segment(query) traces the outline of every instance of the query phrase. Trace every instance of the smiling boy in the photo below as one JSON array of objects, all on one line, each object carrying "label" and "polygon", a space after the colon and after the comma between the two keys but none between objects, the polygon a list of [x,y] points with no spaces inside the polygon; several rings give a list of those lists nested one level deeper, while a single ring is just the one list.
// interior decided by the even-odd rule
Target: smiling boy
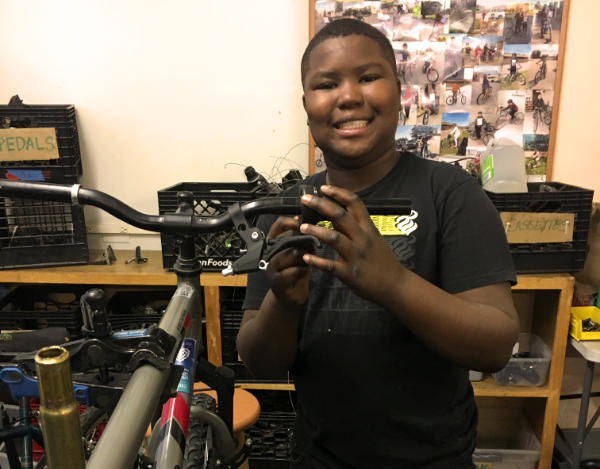
[{"label": "smiling boy", "polygon": [[[494,371],[505,366],[520,328],[509,288],[515,277],[506,239],[497,211],[473,178],[458,167],[395,151],[395,134],[401,94],[393,49],[385,37],[366,23],[344,18],[326,25],[309,43],[302,60],[303,101],[311,133],[324,155],[328,170],[309,177],[306,183],[316,186],[331,199],[303,196],[303,203],[332,221],[332,229],[300,222],[297,218],[262,217],[259,224],[272,238],[298,231],[318,237],[324,246],[311,253],[289,248],[271,259],[267,271],[249,275],[244,307],[245,315],[237,338],[238,351],[249,369],[262,378],[292,374],[298,397],[292,468],[372,468],[471,469],[478,417],[467,370]],[[395,232],[378,233],[361,200],[370,199],[409,198],[412,202],[412,213],[395,219]],[[287,194],[298,194],[298,188],[291,188]]]}]

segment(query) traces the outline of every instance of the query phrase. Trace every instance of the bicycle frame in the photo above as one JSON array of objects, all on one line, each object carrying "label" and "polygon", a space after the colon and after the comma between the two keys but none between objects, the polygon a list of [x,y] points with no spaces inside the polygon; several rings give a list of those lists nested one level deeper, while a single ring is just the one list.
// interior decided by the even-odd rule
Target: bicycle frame
[{"label": "bicycle frame", "polygon": [[[283,215],[300,214],[305,221],[316,222],[311,219],[316,214],[300,205],[299,197],[287,198],[273,197],[230,206],[227,213],[211,217],[195,217],[193,213],[193,198],[191,193],[183,193],[177,213],[158,216],[142,214],[107,194],[78,186],[0,180],[0,197],[18,197],[94,205],[128,223],[150,231],[177,233],[181,241],[180,254],[174,267],[177,278],[177,288],[158,326],[164,340],[159,344],[164,355],[141,361],[129,380],[87,465],[88,469],[132,469],[142,441],[159,403],[172,395],[176,386],[177,395],[167,400],[163,407],[160,432],[161,438],[156,452],[154,469],[172,469],[182,464],[194,379],[196,374],[192,364],[197,363],[202,372],[200,379],[217,390],[219,406],[218,417],[207,412],[202,416],[215,432],[217,448],[226,466],[237,461],[236,446],[232,430],[232,406],[234,379],[233,372],[226,368],[217,368],[198,358],[202,335],[202,309],[199,278],[202,269],[195,252],[194,233],[217,231],[233,226],[248,247],[247,252],[222,274],[249,272],[265,268],[271,256],[291,246],[305,247],[309,244],[314,247],[317,238],[303,235],[282,237],[268,242],[259,230],[250,226],[243,213],[255,215],[270,213]],[[404,215],[410,213],[411,201],[404,200],[372,201],[366,207],[371,214],[391,214]],[[173,377],[179,378],[173,365],[180,351],[193,357],[183,371],[179,384],[173,383]],[[317,195],[315,188],[301,186],[301,194],[311,190]]]}]

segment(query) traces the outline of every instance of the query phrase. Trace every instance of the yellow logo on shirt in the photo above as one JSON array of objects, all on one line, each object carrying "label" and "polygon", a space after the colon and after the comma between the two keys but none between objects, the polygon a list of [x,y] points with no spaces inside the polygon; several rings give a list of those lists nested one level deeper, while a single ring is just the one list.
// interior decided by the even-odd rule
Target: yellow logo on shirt
[{"label": "yellow logo on shirt", "polygon": [[[417,229],[418,226],[415,220],[418,216],[417,211],[412,210],[410,215],[371,215],[370,217],[373,223],[381,235],[386,236],[391,236],[408,235]],[[332,221],[321,221],[316,224],[332,230]]]}]

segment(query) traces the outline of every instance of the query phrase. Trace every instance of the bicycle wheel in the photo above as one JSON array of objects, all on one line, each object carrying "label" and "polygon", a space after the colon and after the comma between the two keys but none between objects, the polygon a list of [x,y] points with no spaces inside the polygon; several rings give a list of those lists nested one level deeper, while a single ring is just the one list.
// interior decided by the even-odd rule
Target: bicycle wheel
[{"label": "bicycle wheel", "polygon": [[486,103],[488,98],[488,94],[483,92],[479,94],[476,101],[478,105],[481,105]]},{"label": "bicycle wheel", "polygon": [[506,124],[508,119],[507,116],[501,116],[497,118],[495,124],[496,129],[500,129],[501,128]]},{"label": "bicycle wheel", "polygon": [[425,110],[423,114],[423,121],[422,119],[423,125],[427,125],[428,124],[429,116],[429,111]]},{"label": "bicycle wheel", "polygon": [[[212,430],[207,423],[198,419],[190,418],[184,456],[183,469],[211,469],[216,467],[217,457],[212,435]],[[216,401],[210,396],[206,394],[197,394],[193,396],[192,405],[202,407],[212,412],[216,412]]]},{"label": "bicycle wheel", "polygon": [[451,95],[447,97],[446,102],[448,105],[452,105],[455,104],[455,101],[453,96]]},{"label": "bicycle wheel", "polygon": [[427,74],[426,76],[429,82],[434,83],[439,79],[439,74],[437,70],[435,68],[431,67],[430,67],[427,72]]},{"label": "bicycle wheel", "polygon": [[[103,429],[108,419],[106,411],[102,409],[94,407],[88,407],[80,416],[80,422],[83,438],[85,459],[88,460],[95,447]],[[47,469],[46,455],[44,454],[40,459],[36,467],[38,469]]]},{"label": "bicycle wheel", "polygon": [[547,110],[543,112],[542,119],[545,124],[549,126],[551,123],[552,118],[551,111],[549,110]]},{"label": "bicycle wheel", "polygon": [[520,73],[519,73],[517,77],[517,80],[519,84],[524,85],[526,84],[526,78],[524,74]]},{"label": "bicycle wheel", "polygon": [[535,76],[534,79],[534,84],[536,84],[540,82],[543,78],[542,73],[541,71],[538,71]]},{"label": "bicycle wheel", "polygon": [[492,138],[492,136],[488,134],[484,134],[483,136],[482,134],[482,142],[485,144],[483,145],[488,145],[490,141]]},{"label": "bicycle wheel", "polygon": [[461,96],[461,104],[465,105],[466,103],[466,97],[463,93]]},{"label": "bicycle wheel", "polygon": [[524,118],[524,116],[523,112],[519,111],[515,114],[515,118],[514,120],[518,122],[522,122]]}]

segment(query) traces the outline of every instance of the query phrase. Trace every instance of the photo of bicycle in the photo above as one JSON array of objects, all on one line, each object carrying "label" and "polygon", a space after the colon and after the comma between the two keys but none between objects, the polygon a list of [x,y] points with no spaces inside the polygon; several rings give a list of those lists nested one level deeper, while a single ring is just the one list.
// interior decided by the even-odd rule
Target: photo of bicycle
[{"label": "photo of bicycle", "polygon": [[562,18],[563,3],[558,1],[544,0],[535,3],[535,9],[534,29],[532,35],[532,44],[543,44],[558,43]]},{"label": "photo of bicycle", "polygon": [[469,34],[492,35],[503,35],[506,0],[478,0],[476,6],[475,19]]},{"label": "photo of bicycle", "polygon": [[558,44],[533,44],[530,56],[528,75],[529,79],[528,88],[545,89],[551,89],[556,79],[556,69],[558,61]]},{"label": "photo of bicycle", "polygon": [[507,44],[526,44],[531,42],[534,16],[533,3],[527,2],[516,2],[509,0],[507,2],[505,19],[503,33]]},{"label": "photo of bicycle", "polygon": [[424,85],[427,83],[437,83],[441,82],[441,74],[444,64],[444,44],[435,42],[418,42],[412,41],[402,42],[396,41],[392,44],[394,49],[399,77],[402,84]]},{"label": "photo of bicycle", "polygon": [[526,161],[526,172],[530,181],[544,181],[545,179],[547,158],[549,139],[549,135],[545,134],[537,135],[525,134],[523,136],[523,145]]},{"label": "photo of bicycle", "polygon": [[531,51],[531,44],[506,44],[504,48],[500,85],[501,89],[522,89],[526,87],[528,81],[529,73],[528,64],[529,66],[529,58]]},{"label": "photo of bicycle", "polygon": [[548,134],[549,132],[552,119],[552,111],[553,93],[549,90],[532,90],[526,92],[526,97],[524,129],[524,133],[531,134]]},{"label": "photo of bicycle", "polygon": [[468,67],[483,65],[501,65],[503,58],[502,53],[504,46],[504,38],[501,36],[467,36],[463,38],[463,66]]},{"label": "photo of bicycle", "polygon": [[440,156],[457,155],[465,156],[469,138],[469,113],[465,112],[454,112],[450,113],[444,113],[442,117],[440,147]]},{"label": "photo of bicycle", "polygon": [[449,23],[449,33],[467,33],[472,30],[475,19],[475,15],[477,8],[477,0],[451,0]]}]

